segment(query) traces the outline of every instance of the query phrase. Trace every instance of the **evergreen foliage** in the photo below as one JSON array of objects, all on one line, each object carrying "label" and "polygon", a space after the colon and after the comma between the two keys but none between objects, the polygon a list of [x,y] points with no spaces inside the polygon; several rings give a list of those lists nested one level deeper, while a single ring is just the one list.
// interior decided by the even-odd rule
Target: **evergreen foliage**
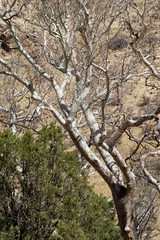
[{"label": "evergreen foliage", "polygon": [[0,133],[0,240],[6,240],[21,239],[25,240],[38,239],[61,240],[59,239],[72,240],[114,240],[121,239],[119,229],[115,226],[113,207],[113,202],[108,202],[104,196],[97,196],[87,181],[87,176],[86,172],[82,171],[81,165],[73,152],[69,152],[65,151],[66,147],[63,143],[64,136],[61,129],[51,124],[50,128],[44,127],[37,138],[33,137],[32,132],[27,132],[23,137],[19,138],[14,135],[9,131]]}]

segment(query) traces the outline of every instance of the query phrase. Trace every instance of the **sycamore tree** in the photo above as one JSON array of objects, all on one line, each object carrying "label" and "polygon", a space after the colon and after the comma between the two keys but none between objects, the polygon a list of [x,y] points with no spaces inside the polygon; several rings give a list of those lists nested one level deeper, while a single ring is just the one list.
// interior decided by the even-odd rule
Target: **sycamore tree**
[{"label": "sycamore tree", "polygon": [[[1,0],[1,55],[0,60],[1,68],[0,73],[5,76],[4,81],[9,78],[11,82],[16,80],[20,89],[25,87],[27,98],[32,99],[32,104],[38,105],[43,112],[51,113],[53,118],[64,128],[80,153],[96,170],[109,186],[113,196],[123,239],[128,240],[141,239],[145,229],[141,229],[141,221],[137,222],[133,207],[133,201],[137,184],[137,172],[147,180],[153,188],[160,192],[160,185],[156,177],[151,175],[146,166],[146,162],[150,162],[160,155],[159,145],[160,125],[159,115],[160,107],[158,99],[160,87],[159,82],[160,78],[159,59],[159,30],[158,26],[160,15],[160,6],[158,1],[135,0],[111,1],[98,0],[94,1],[82,0],[59,0],[5,1]],[[35,77],[30,77],[32,72]],[[2,89],[4,83],[1,81]]]}]

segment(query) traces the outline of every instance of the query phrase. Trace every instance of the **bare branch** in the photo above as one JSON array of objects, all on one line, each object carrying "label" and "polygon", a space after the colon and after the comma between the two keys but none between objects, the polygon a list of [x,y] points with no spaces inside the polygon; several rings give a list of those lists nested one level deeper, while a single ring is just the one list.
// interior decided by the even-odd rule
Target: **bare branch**
[{"label": "bare branch", "polygon": [[1,19],[2,18],[5,18],[6,14],[11,12],[12,8],[13,8],[17,1],[18,0],[13,0],[12,4],[10,5],[6,11],[5,10],[3,14],[0,14]]},{"label": "bare branch", "polygon": [[159,106],[153,114],[149,114],[143,115],[137,118],[139,119],[135,120],[127,120],[120,126],[118,130],[111,139],[108,140],[108,145],[110,146],[114,146],[117,141],[122,135],[126,130],[128,128],[133,127],[137,127],[143,124],[144,122],[154,119],[157,121],[157,116],[160,112],[160,108]]},{"label": "bare branch", "polygon": [[160,184],[148,171],[145,166],[145,162],[144,164],[145,159],[151,156],[151,157],[160,156],[160,151],[156,151],[158,152],[150,152],[145,154],[141,156],[140,162],[142,170],[143,170],[144,174],[147,178],[149,182],[153,184],[160,193]]}]

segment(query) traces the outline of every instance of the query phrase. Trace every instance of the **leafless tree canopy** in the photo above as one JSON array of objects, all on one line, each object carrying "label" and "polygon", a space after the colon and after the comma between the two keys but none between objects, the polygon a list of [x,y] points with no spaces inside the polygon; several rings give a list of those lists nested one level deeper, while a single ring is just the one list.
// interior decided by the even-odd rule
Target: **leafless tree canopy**
[{"label": "leafless tree canopy", "polygon": [[[127,240],[142,239],[142,233],[145,240],[148,236],[135,221],[132,202],[136,186],[137,172],[150,182],[153,188],[160,192],[160,185],[158,181],[148,170],[145,163],[160,155],[160,122],[159,118],[160,110],[159,98],[160,88],[160,47],[159,43],[160,31],[159,25],[160,17],[160,8],[159,1],[151,0],[119,0],[108,1],[98,0],[94,1],[84,0],[60,0],[2,1],[0,10],[1,40],[2,41],[0,58],[1,90],[3,94],[0,99],[1,120],[12,127],[15,133],[20,126],[33,121],[36,128],[35,121],[45,114],[49,115],[49,121],[55,119],[64,128],[83,157],[95,168],[111,189],[117,212],[123,238]],[[15,51],[8,51],[4,44],[5,44]],[[8,37],[8,41],[2,37]]]}]

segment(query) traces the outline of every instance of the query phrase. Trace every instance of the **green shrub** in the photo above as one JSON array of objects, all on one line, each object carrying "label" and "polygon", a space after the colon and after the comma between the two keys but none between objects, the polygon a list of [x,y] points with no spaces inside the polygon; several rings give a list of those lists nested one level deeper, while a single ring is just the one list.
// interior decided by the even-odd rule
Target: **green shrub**
[{"label": "green shrub", "polygon": [[113,206],[113,202],[108,202],[104,196],[97,196],[90,185],[88,184],[86,172],[82,171],[81,165],[74,154],[66,151],[66,147],[63,143],[64,136],[61,128],[56,127],[52,124],[49,128],[45,127],[39,134],[38,137],[34,137],[31,132],[27,132],[22,138],[15,137],[9,130],[0,134],[0,227],[0,239],[22,239],[27,240],[36,239],[42,239],[89,240],[113,240],[121,239],[119,230],[116,226],[114,221]]}]

